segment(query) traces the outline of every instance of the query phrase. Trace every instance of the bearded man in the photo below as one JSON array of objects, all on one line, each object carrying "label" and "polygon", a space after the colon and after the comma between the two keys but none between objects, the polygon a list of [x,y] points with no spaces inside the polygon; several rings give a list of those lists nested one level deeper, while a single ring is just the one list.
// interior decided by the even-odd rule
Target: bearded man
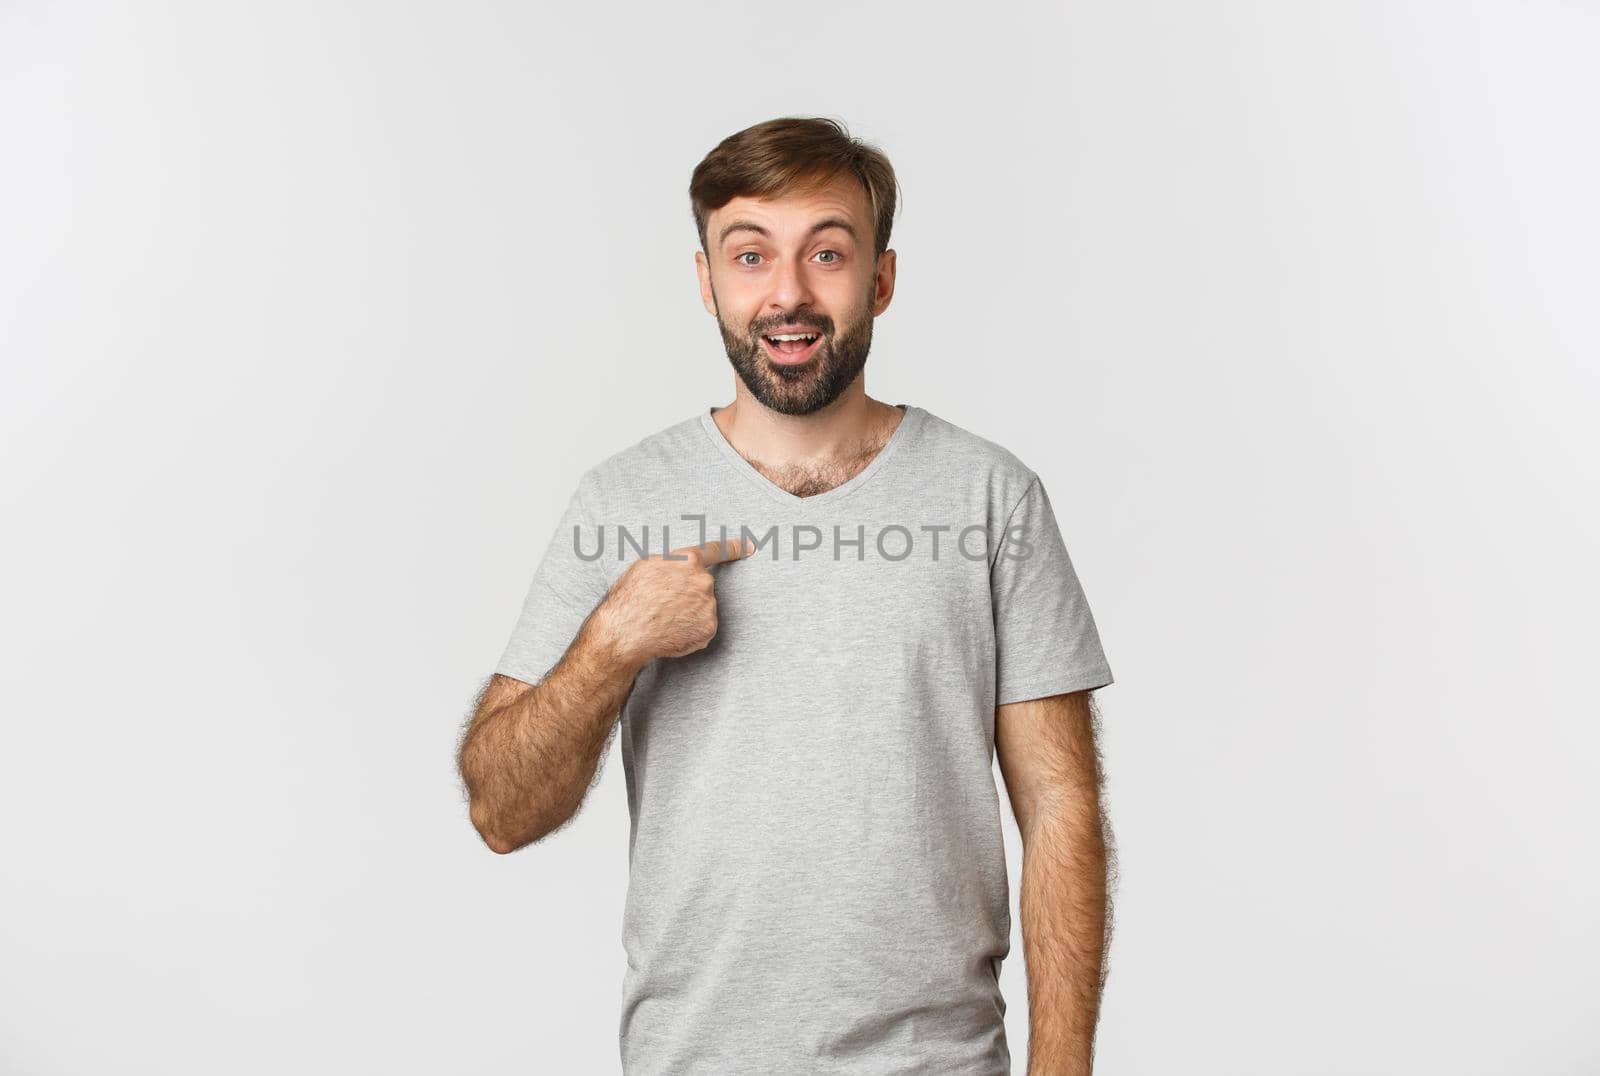
[{"label": "bearded man", "polygon": [[[564,827],[576,814],[618,729],[631,824],[619,1041],[624,1072],[644,1076],[686,1073],[1008,1074],[1011,1070],[999,976],[1010,947],[1009,891],[993,762],[997,756],[1023,843],[1020,903],[1029,1000],[1031,1074],[1088,1074],[1104,978],[1109,847],[1091,693],[1113,681],[1095,624],[1040,476],[1005,448],[919,406],[869,398],[863,380],[875,322],[894,295],[897,253],[888,247],[898,187],[887,157],[827,119],[777,118],[727,137],[697,165],[690,182],[700,293],[734,371],[734,398],[658,429],[584,471],[532,579],[517,623],[461,741],[458,759],[475,828],[495,853],[514,853]],[[637,544],[638,531],[662,535],[658,553]],[[630,542],[606,542],[605,529],[628,525]],[[696,539],[666,549],[672,529]]]}]

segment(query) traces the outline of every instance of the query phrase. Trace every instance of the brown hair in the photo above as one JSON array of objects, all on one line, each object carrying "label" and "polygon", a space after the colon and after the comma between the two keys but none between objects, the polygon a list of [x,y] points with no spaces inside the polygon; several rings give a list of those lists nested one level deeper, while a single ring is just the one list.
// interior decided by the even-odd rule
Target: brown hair
[{"label": "brown hair", "polygon": [[844,175],[854,175],[863,184],[874,219],[874,257],[882,254],[888,247],[899,187],[889,160],[878,148],[850,136],[842,123],[830,118],[780,117],[751,126],[724,139],[694,168],[688,192],[701,248],[709,254],[706,231],[709,214],[739,196],[758,198],[813,191]]}]

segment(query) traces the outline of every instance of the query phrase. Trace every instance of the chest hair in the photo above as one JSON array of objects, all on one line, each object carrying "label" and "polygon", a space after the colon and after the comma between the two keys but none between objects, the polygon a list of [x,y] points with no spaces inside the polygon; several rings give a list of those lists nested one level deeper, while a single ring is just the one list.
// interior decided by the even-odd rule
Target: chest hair
[{"label": "chest hair", "polygon": [[753,459],[747,461],[777,486],[797,497],[814,496],[840,486],[861,472],[887,443],[888,437],[880,434],[851,447],[844,455],[826,460],[805,461],[775,466]]}]

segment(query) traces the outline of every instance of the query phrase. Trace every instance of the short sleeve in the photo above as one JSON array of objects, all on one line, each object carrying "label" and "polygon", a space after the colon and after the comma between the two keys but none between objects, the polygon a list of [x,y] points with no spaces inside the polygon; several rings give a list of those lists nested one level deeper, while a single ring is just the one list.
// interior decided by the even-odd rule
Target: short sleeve
[{"label": "short sleeve", "polygon": [[[565,654],[587,617],[605,596],[609,586],[598,558],[599,542],[597,531],[584,505],[580,486],[575,490],[535,570],[525,596],[521,612],[495,671],[531,684],[539,683]],[[594,559],[584,559],[583,552]]]},{"label": "short sleeve", "polygon": [[991,592],[995,625],[996,705],[1107,686],[1113,679],[1089,605],[1070,558],[1043,482],[1035,475],[1012,512],[1000,538],[991,569]]}]

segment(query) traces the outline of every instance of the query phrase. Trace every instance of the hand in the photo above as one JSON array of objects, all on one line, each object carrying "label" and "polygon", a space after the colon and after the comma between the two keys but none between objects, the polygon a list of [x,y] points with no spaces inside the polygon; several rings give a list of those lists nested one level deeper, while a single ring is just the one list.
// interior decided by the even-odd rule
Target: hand
[{"label": "hand", "polygon": [[743,558],[755,551],[752,543],[743,538],[708,542],[672,550],[669,555],[653,554],[636,559],[619,577],[597,610],[613,650],[624,660],[641,668],[658,657],[680,657],[704,648],[714,636],[718,627],[713,566]]}]

